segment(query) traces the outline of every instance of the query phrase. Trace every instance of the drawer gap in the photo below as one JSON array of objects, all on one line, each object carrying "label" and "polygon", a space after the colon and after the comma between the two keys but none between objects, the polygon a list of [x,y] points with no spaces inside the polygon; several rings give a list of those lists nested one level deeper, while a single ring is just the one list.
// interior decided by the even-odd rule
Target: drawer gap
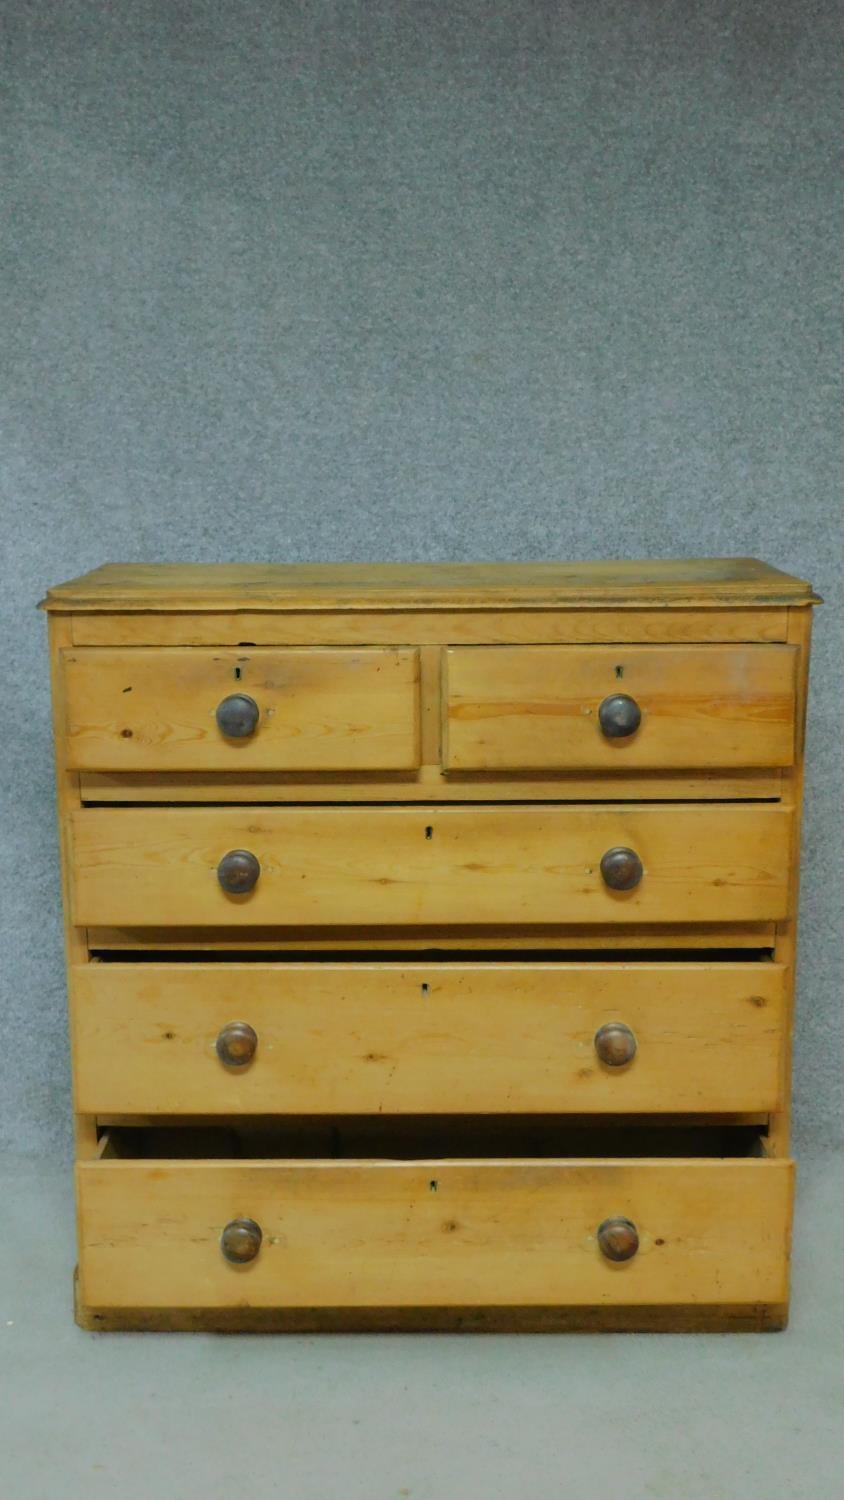
[{"label": "drawer gap", "polygon": [[236,1126],[110,1127],[101,1156],[140,1160],[426,1160],[523,1160],[666,1158],[732,1159],[766,1155],[764,1132],[757,1125],[642,1125],[625,1119],[585,1123],[582,1117],[455,1116],[386,1118],[370,1117],[311,1117],[257,1127],[247,1122]]},{"label": "drawer gap", "polygon": [[356,964],[362,967],[397,965],[404,969],[436,963],[476,965],[490,963],[518,968],[528,964],[651,964],[658,962],[697,965],[715,963],[771,963],[774,959],[773,948],[686,948],[502,949],[456,949],[380,950],[372,954],[364,949],[233,949],[91,949],[91,961],[107,964],[162,964],[175,965],[244,963],[289,965],[296,964],[323,965]]},{"label": "drawer gap", "polygon": [[[739,796],[722,795],[716,789],[709,797],[690,797],[681,785],[673,797],[647,795],[646,785],[634,796],[613,797],[611,783],[592,794],[569,797],[530,797],[530,807],[575,807],[593,803],[603,806],[636,806],[646,801],[649,807],[674,807],[678,802],[685,806],[709,806],[714,802],[720,805],[777,804],[783,800],[779,795],[754,795],[748,791]],[[112,810],[142,808],[151,809],[172,809],[175,800],[180,810],[218,808],[242,809],[252,803],[242,797],[226,798],[224,787],[214,799],[160,798],[99,799],[83,796],[83,808]],[[256,800],[262,809],[279,808],[288,811],[337,808],[343,810],[377,808],[417,810],[421,803],[393,797],[333,799],[320,796],[318,801],[311,797],[300,801],[262,797]],[[446,809],[501,807],[502,795],[486,799],[474,797],[464,801],[453,797],[439,805]],[[398,788],[402,782],[416,782],[417,777],[390,773],[378,779]],[[508,778],[520,786],[526,783],[541,785],[542,777],[519,773]],[[317,775],[299,778],[309,784],[323,784]],[[450,772],[447,783],[457,785],[460,781]],[[506,784],[508,776],[502,773],[495,781]],[[331,782],[325,781],[325,790],[330,792]],[[462,778],[477,783],[477,776]],[[295,780],[290,780],[291,788],[296,786]],[[254,789],[261,790],[259,782]]]}]

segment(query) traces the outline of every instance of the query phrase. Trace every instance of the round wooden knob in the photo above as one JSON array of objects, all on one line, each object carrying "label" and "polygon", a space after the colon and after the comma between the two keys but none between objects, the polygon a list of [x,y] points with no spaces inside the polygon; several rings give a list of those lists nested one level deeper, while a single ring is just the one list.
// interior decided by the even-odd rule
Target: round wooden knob
[{"label": "round wooden knob", "polygon": [[254,1029],[245,1022],[232,1022],[223,1027],[216,1040],[216,1050],[218,1057],[223,1064],[231,1068],[242,1068],[247,1066],[253,1061],[259,1040]]},{"label": "round wooden knob", "polygon": [[622,1067],[630,1063],[636,1054],[637,1046],[636,1038],[632,1030],[626,1025],[620,1022],[612,1022],[604,1025],[598,1030],[594,1038],[595,1051],[601,1062],[610,1067]]},{"label": "round wooden knob", "polygon": [[260,1251],[262,1240],[262,1229],[253,1219],[239,1218],[228,1223],[223,1230],[220,1240],[220,1246],[223,1256],[233,1264],[245,1264],[254,1260]]},{"label": "round wooden knob", "polygon": [[605,1219],[598,1228],[597,1237],[599,1248],[605,1257],[614,1262],[624,1262],[634,1257],[639,1248],[639,1236],[635,1225],[629,1219],[620,1216]]},{"label": "round wooden knob", "polygon": [[216,709],[216,720],[221,733],[230,738],[246,738],[253,734],[258,724],[260,713],[258,705],[251,696],[241,693],[235,693],[223,699]]},{"label": "round wooden knob", "polygon": [[606,738],[624,738],[634,734],[641,724],[641,709],[633,698],[625,694],[615,694],[605,698],[599,707],[598,716],[601,730]]},{"label": "round wooden knob", "polygon": [[255,855],[248,850],[236,849],[226,853],[219,862],[217,869],[218,880],[224,890],[232,894],[242,894],[250,892],[255,886],[261,873],[260,863]]},{"label": "round wooden knob", "polygon": [[614,890],[627,891],[637,886],[641,880],[644,872],[641,860],[635,851],[626,847],[614,847],[603,854],[600,866],[602,877],[607,886]]}]

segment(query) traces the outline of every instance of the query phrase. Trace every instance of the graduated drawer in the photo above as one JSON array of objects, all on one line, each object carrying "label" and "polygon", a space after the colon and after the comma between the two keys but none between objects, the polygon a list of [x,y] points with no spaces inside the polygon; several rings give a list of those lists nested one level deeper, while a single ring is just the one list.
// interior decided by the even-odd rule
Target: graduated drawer
[{"label": "graduated drawer", "polygon": [[[657,1158],[648,1159],[284,1160],[107,1160],[78,1162],[81,1300],[87,1309],[332,1307],[603,1306],[785,1304],[793,1170],[789,1160]],[[621,1233],[632,1258],[612,1261],[602,1249],[602,1226],[622,1218],[634,1228]],[[253,1259],[234,1265],[222,1253],[223,1236],[230,1247],[235,1236]]]},{"label": "graduated drawer", "polygon": [[[775,804],[719,804],[546,806],[533,804],[490,807],[214,808],[84,809],[72,814],[70,863],[73,921],[89,926],[319,926],[577,924],[770,921],[787,915],[791,811]],[[638,884],[627,890],[612,889],[602,868],[603,856],[620,847],[634,851],[642,871]],[[219,883],[233,851],[245,851],[258,875],[250,893],[231,895]]]},{"label": "graduated drawer", "polygon": [[386,1114],[563,1112],[600,1113],[766,1112],[779,1102],[784,990],[782,966],[771,963],[328,964],[94,962],[71,970],[72,1022],[77,1110],[99,1115]]},{"label": "graduated drawer", "polygon": [[[443,653],[443,766],[449,772],[586,769],[604,771],[786,767],[794,762],[795,648],[787,645],[524,646],[452,647]],[[635,722],[637,710],[641,720],[632,732],[613,734]],[[634,703],[613,704],[619,693]]]},{"label": "graduated drawer", "polygon": [[80,648],[61,652],[68,764],[80,770],[123,772],[178,771],[214,772],[411,770],[419,765],[419,669],[417,648],[245,648],[239,649],[172,648],[134,649]]}]

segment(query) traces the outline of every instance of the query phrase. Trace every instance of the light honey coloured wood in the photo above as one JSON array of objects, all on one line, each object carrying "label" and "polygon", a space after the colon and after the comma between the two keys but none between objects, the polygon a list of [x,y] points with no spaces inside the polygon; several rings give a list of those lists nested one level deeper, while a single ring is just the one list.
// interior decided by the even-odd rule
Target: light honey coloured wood
[{"label": "light honey coloured wood", "polygon": [[462,610],[399,609],[391,612],[342,611],[337,613],[254,610],[244,613],[209,610],[197,612],[91,612],[69,615],[74,646],[118,647],[165,646],[313,646],[394,645],[397,641],[412,640],[421,645],[543,643],[786,642],[789,612],[785,607],[675,608],[506,609],[481,603]]},{"label": "light honey coloured wood", "polygon": [[769,1137],[775,1154],[787,1156],[790,1149],[792,1047],[794,1007],[794,987],[797,950],[797,916],[800,879],[800,832],[803,807],[810,642],[813,622],[812,611],[790,611],[789,633],[791,642],[799,652],[796,718],[796,761],[785,777],[783,799],[793,812],[793,840],[789,870],[789,916],[778,924],[775,948],[776,959],[786,966],[786,1010],[783,1024],[784,1040],[781,1055],[780,1105],[770,1118]]},{"label": "light honey coloured wood", "polygon": [[[64,679],[60,669],[60,656],[70,639],[71,627],[68,618],[59,616],[49,619],[49,633],[58,828],[61,864],[65,959],[69,970],[72,964],[76,969],[87,964],[89,956],[86,930],[72,921],[69,885],[70,879],[70,859],[66,848],[70,830],[69,815],[81,806],[79,775],[69,764],[64,726]],[[74,1096],[74,1133],[77,1156],[83,1159],[95,1153],[97,1145],[96,1119],[84,1111]]]},{"label": "light honey coloured wood", "polygon": [[[81,1277],[76,1314],[83,1327],[266,1329],[385,1328],[772,1328],[786,1322],[792,1177],[788,1103],[811,587],[754,559],[706,559],[687,562],[373,565],[110,565],[48,592],[71,1009]],[[252,893],[227,895],[220,877],[258,864]],[[616,868],[631,889],[612,891],[600,873]],[[253,1253],[239,1265],[226,1260],[221,1241]]]},{"label": "light honey coloured wood", "polygon": [[[86,964],[71,975],[74,1057],[79,1105],[97,1115],[452,1113],[457,1099],[463,1112],[667,1113],[771,1110],[778,1104],[783,998],[783,971],[772,963],[392,964]],[[625,1068],[604,1067],[596,1050],[596,1033],[610,1021],[623,1021],[636,1037],[635,1058]],[[247,1065],[233,1069],[220,1063],[217,1038],[236,1020],[251,1027],[258,1041]]]},{"label": "light honey coloured wood", "polygon": [[[791,814],[777,805],[679,806],[673,807],[459,807],[303,809],[86,809],[72,818],[73,909],[77,923],[93,925],[392,925],[396,924],[504,926],[515,924],[551,924],[765,920],[786,914]],[[637,888],[621,893],[607,888],[600,867],[605,850],[624,845],[639,851],[645,873]],[[248,896],[229,896],[220,886],[217,867],[228,850],[254,853],[261,867],[257,885]]]},{"label": "light honey coloured wood", "polygon": [[[76,649],[62,653],[66,706],[66,742],[71,764],[79,770],[124,771],[224,771],[238,775],[258,771],[317,771],[408,770],[419,765],[418,649],[304,649],[272,650],[246,647],[232,651],[181,648],[137,651]],[[234,695],[246,695],[258,706],[255,730],[238,738],[226,734],[218,722],[219,707]]]},{"label": "light honey coloured wood", "polygon": [[[623,773],[638,770],[789,766],[794,756],[795,650],[788,646],[653,646],[638,647],[581,646],[463,647],[444,652],[444,767],[453,772],[504,770],[595,769]],[[642,718],[633,732],[609,738],[600,721],[600,706],[622,694]]]},{"label": "light honey coloured wood", "polygon": [[[252,927],[88,927],[89,946],[96,954],[126,952],[147,958],[152,953],[202,952],[210,956],[269,952],[301,958],[302,953],[324,956],[338,950],[359,956],[438,951],[455,956],[490,954],[490,932],[479,926],[454,925],[450,928],[409,924],[404,926]],[[551,955],[598,948],[609,957],[618,952],[670,949],[676,951],[746,950],[752,959],[761,951],[772,950],[777,938],[777,922],[731,923],[622,923],[609,927],[532,925],[523,924],[494,930],[494,952]]]},{"label": "light honey coloured wood", "polygon": [[312,610],[333,612],[353,610],[461,609],[478,607],[577,609],[611,606],[626,608],[766,607],[817,602],[809,584],[754,558],[505,563],[317,564],[107,564],[79,578],[50,589],[43,603],[46,608],[74,611]]},{"label": "light honey coloured wood", "polygon": [[[780,1304],[787,1299],[787,1252],[793,1176],[789,1161],[677,1160],[336,1161],[105,1161],[78,1164],[77,1178],[84,1216],[80,1252],[81,1300],[88,1307],[255,1307],[606,1304]],[[623,1265],[610,1262],[598,1250],[597,1228],[610,1215],[626,1215],[637,1227],[641,1249]],[[220,1236],[235,1217],[253,1218],[263,1232],[261,1251],[247,1266],[233,1267],[220,1252]]]},{"label": "light honey coloured wood", "polygon": [[[81,801],[92,804],[262,803],[387,802],[494,802],[545,801],[604,802],[608,791],[606,773],[588,776],[571,773],[556,776],[538,772],[527,775],[447,775],[436,765],[422,765],[417,772],[350,776],[325,772],[319,775],[256,773],[247,776],[224,773],[79,773]],[[783,772],[735,771],[728,774],[697,775],[639,772],[613,777],[614,800],[639,802],[677,800],[747,801],[780,799]]]}]

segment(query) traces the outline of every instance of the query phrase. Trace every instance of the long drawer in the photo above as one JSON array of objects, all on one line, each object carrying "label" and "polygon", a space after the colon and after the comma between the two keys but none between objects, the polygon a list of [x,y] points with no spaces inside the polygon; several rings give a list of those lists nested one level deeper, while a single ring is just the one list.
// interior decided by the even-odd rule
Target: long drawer
[{"label": "long drawer", "polygon": [[411,770],[419,765],[419,653],[417,648],[244,648],[238,650],[178,648],[119,650],[83,648],[61,652],[68,764],[78,769],[121,772],[182,771],[246,773],[250,772]]},{"label": "long drawer", "polygon": [[532,964],[94,963],[76,966],[70,976],[77,1109],[99,1115],[387,1114],[563,1112],[598,1113],[765,1112],[779,1103],[784,993],[784,969],[775,963],[550,963]]},{"label": "long drawer", "polygon": [[[773,804],[537,806],[498,807],[206,808],[86,809],[73,813],[70,876],[74,922],[84,925],[159,926],[470,925],[684,923],[774,920],[787,915],[791,811]],[[222,885],[233,865],[255,877],[249,893],[232,894]],[[625,890],[609,883],[619,877],[635,882]]]},{"label": "long drawer", "polygon": [[793,1190],[790,1161],[678,1159],[349,1160],[107,1160],[78,1162],[81,1298],[87,1309],[468,1306],[783,1304],[787,1297],[787,1251]]},{"label": "long drawer", "polygon": [[444,653],[443,694],[444,740],[443,765],[450,772],[589,769],[603,771],[784,767],[793,764],[796,649],[787,645],[522,646],[454,647]]}]

